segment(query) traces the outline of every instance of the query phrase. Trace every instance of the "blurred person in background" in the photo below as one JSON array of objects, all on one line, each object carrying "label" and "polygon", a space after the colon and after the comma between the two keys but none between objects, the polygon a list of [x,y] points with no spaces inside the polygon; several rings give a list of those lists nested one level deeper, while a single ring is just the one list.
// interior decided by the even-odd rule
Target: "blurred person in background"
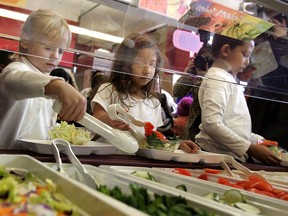
[{"label": "blurred person in background", "polygon": [[187,126],[188,120],[189,120],[189,116],[190,108],[193,103],[193,98],[189,96],[184,96],[178,103],[178,104],[176,116],[173,120],[174,122],[174,126],[173,124],[172,130],[174,134],[175,135],[180,137],[180,139],[183,139],[184,131]]},{"label": "blurred person in background", "polygon": [[181,98],[185,96],[189,95],[193,98],[193,102],[190,108],[189,115],[189,119],[187,124],[184,130],[183,137],[184,139],[188,139],[194,141],[195,141],[195,137],[200,131],[199,126],[201,122],[201,108],[199,104],[198,95],[199,87],[202,81],[203,77],[212,64],[214,59],[212,53],[210,46],[203,46],[199,51],[194,59],[191,59],[185,71],[186,75],[181,76],[177,81],[173,89],[173,96],[176,97]]}]

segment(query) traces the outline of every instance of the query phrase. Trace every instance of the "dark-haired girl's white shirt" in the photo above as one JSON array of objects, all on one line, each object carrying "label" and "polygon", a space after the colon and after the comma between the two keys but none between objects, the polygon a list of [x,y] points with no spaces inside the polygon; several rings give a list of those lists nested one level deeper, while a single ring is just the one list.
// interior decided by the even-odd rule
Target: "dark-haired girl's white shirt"
[{"label": "dark-haired girl's white shirt", "polygon": [[11,63],[4,69],[0,75],[0,133],[1,141],[0,148],[7,149],[11,149],[16,148],[15,144],[17,139],[36,139],[40,140],[47,139],[47,129],[56,124],[56,114],[52,108],[53,101],[44,95],[44,86],[52,80],[61,78],[51,76],[44,74],[31,64],[27,59],[22,57],[19,61]]},{"label": "dark-haired girl's white shirt", "polygon": [[243,86],[237,85],[235,77],[226,71],[220,68],[212,67],[207,72],[201,84],[198,95],[201,108],[201,118],[200,133],[196,135],[195,140],[198,145],[205,150],[210,152],[227,154],[244,161],[248,158],[246,152],[251,144],[255,144],[259,140],[263,139],[262,136],[252,133],[251,119],[244,94],[244,90]]},{"label": "dark-haired girl's white shirt", "polygon": [[[128,112],[136,118],[141,120],[145,122],[150,122],[154,125],[155,131],[157,127],[163,126],[161,115],[161,106],[159,100],[155,97],[147,99],[140,99],[132,98],[130,95],[123,101],[131,106]],[[113,90],[113,86],[109,83],[105,83],[100,86],[96,94],[91,102],[92,110],[96,102],[101,105],[106,112],[109,105],[119,103],[123,108],[124,106],[119,99],[117,92]],[[132,124],[130,126],[144,134],[144,128],[136,126]]]}]

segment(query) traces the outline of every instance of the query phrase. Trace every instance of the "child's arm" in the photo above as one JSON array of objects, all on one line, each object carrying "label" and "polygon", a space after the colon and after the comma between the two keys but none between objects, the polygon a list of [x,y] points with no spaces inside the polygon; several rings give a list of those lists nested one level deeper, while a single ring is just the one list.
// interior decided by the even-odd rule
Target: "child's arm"
[{"label": "child's arm", "polygon": [[114,128],[121,130],[128,130],[130,128],[129,124],[124,123],[120,121],[111,120],[108,114],[105,110],[100,104],[96,103],[95,103],[93,111],[93,116],[101,121]]},{"label": "child's arm", "polygon": [[281,162],[281,159],[280,159],[272,152],[265,146],[263,145],[251,144],[247,151],[247,154],[266,164],[277,165]]},{"label": "child's arm", "polygon": [[59,116],[61,120],[70,121],[76,121],[82,119],[86,111],[86,98],[79,93],[75,88],[68,83],[62,80],[58,79],[55,79],[50,81],[46,86],[45,84],[45,95],[57,95],[62,104],[62,108],[59,114]]}]

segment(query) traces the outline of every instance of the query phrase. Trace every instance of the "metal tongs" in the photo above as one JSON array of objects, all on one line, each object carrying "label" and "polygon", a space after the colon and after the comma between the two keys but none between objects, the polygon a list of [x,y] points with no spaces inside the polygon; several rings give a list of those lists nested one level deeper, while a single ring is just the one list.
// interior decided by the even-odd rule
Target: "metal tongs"
[{"label": "metal tongs", "polygon": [[[108,113],[109,117],[113,120],[117,120],[125,123],[130,125],[130,123],[131,123],[139,127],[144,127],[145,125],[146,124],[142,121],[137,119],[133,116],[127,112],[118,104],[113,104],[108,106]],[[145,135],[138,131],[132,128],[130,128],[129,131],[135,138],[138,141],[142,141],[146,139]]]},{"label": "metal tongs", "polygon": [[266,178],[264,176],[257,172],[251,170],[238,162],[231,156],[226,156],[224,160],[220,162],[221,167],[226,171],[228,175],[233,177],[234,175],[232,171],[231,171],[229,167],[226,163],[227,163],[231,164],[234,168],[241,172],[244,176],[248,177],[251,176],[255,176],[261,179],[266,182],[268,182]]},{"label": "metal tongs", "polygon": [[[87,113],[86,112],[84,116],[81,120],[77,121],[80,124],[92,131],[107,139],[109,142],[119,149],[125,152],[130,153],[134,153],[138,151],[139,147],[138,143],[134,137],[128,134],[123,131],[116,129],[113,128],[99,120],[95,118]],[[55,112],[59,113],[61,109],[62,105],[60,101],[56,99],[53,105],[53,108]]]},{"label": "metal tongs", "polygon": [[84,167],[75,155],[72,150],[70,146],[70,143],[63,139],[55,139],[52,141],[51,150],[54,156],[59,169],[60,173],[65,173],[63,169],[62,168],[62,163],[60,155],[59,151],[60,152],[66,154],[71,163],[81,175],[84,181],[85,182],[82,182],[91,188],[96,189],[98,188],[98,184],[96,181],[89,173]]}]

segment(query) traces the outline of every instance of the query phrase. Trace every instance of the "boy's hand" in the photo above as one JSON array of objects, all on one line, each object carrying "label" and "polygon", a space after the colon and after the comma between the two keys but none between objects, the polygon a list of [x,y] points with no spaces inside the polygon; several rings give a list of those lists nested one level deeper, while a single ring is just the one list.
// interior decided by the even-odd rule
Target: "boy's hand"
[{"label": "boy's hand", "polygon": [[252,143],[247,151],[248,154],[258,160],[265,164],[274,165],[279,165],[281,161],[278,157],[265,146],[261,145],[253,144]]}]

